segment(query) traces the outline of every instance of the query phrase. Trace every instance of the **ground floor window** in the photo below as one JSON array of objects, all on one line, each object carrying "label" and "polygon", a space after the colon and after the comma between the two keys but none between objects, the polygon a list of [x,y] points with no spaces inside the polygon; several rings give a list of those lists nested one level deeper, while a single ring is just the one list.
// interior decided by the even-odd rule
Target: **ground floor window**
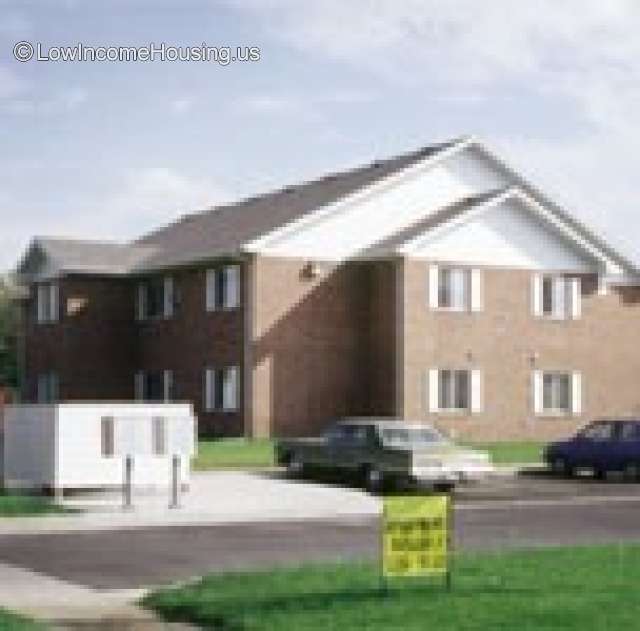
[{"label": "ground floor window", "polygon": [[444,369],[432,369],[428,371],[427,401],[427,409],[431,412],[447,412],[476,413],[481,411],[482,407],[481,374],[480,370],[474,369],[459,369],[448,368]]},{"label": "ground floor window", "polygon": [[161,402],[168,402],[174,399],[174,394],[173,372],[170,370],[162,370],[160,371],[138,371],[135,376],[135,399],[138,401]]},{"label": "ground floor window", "polygon": [[37,402],[41,404],[47,404],[56,402],[59,397],[59,382],[57,374],[53,372],[39,374],[37,381]]},{"label": "ground floor window", "polygon": [[208,368],[205,370],[204,387],[204,406],[206,411],[237,411],[239,404],[239,366],[227,366],[216,368]]},{"label": "ground floor window", "polygon": [[581,376],[579,372],[571,371],[555,371],[534,371],[533,380],[533,386],[534,412],[541,415],[557,415],[580,414],[582,393]]}]

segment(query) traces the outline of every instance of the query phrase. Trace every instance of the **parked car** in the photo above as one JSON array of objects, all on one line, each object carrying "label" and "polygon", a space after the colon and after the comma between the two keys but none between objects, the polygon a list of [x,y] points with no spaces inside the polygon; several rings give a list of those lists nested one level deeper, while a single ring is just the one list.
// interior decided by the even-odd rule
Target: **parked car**
[{"label": "parked car", "polygon": [[332,425],[321,437],[281,440],[276,443],[276,457],[279,464],[287,467],[290,474],[298,476],[311,469],[323,469],[359,475],[367,488],[372,491],[378,491],[389,481],[441,487],[452,487],[458,481],[483,476],[493,470],[488,453],[457,446],[431,426],[391,419],[346,419]]},{"label": "parked car", "polygon": [[579,469],[591,469],[597,477],[604,478],[609,471],[622,471],[628,479],[638,480],[640,476],[640,419],[604,419],[591,422],[570,439],[549,444],[544,451],[544,459],[553,472],[560,475],[571,476]]}]

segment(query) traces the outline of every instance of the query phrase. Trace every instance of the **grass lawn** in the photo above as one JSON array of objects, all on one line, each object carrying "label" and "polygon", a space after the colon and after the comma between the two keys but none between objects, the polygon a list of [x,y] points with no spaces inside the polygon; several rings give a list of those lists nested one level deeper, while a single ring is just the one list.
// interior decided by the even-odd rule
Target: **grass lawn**
[{"label": "grass lawn", "polygon": [[[16,494],[6,491],[0,489],[0,518],[5,517],[11,517],[37,515],[51,513],[64,513],[69,511],[55,504],[50,498],[32,495],[26,495]],[[0,625],[0,629],[4,628]]]},{"label": "grass lawn", "polygon": [[371,565],[306,566],[302,568],[208,576],[193,585],[157,591],[142,601],[168,620],[189,622],[208,628],[251,631],[353,629],[366,629],[371,631],[436,629],[440,631],[533,630],[640,630],[640,599],[637,594],[640,581],[640,546],[625,546],[622,550],[616,547],[564,548],[489,554],[464,555],[456,560],[452,591],[448,592],[437,583],[396,583],[385,596],[380,593],[375,568]]},{"label": "grass lawn", "polygon": [[495,464],[530,463],[538,463],[542,462],[542,450],[545,443],[530,441],[526,442],[506,442],[476,443],[470,444],[471,447],[487,451],[491,454],[492,459]]},{"label": "grass lawn", "polygon": [[3,609],[0,609],[0,628],[4,631],[42,631],[47,628],[45,626],[13,613],[7,611]]},{"label": "grass lawn", "polygon": [[205,470],[221,468],[252,468],[269,467],[274,465],[274,442],[266,439],[254,440],[240,438],[213,440],[201,439],[198,444],[198,454],[194,462],[194,469],[199,470]]},{"label": "grass lawn", "polygon": [[[194,462],[195,470],[202,470],[232,468],[261,468],[274,466],[274,441],[266,439],[252,440],[240,438],[211,440],[201,439],[198,446],[198,455]],[[499,464],[540,462],[543,443],[533,442],[495,442],[493,443],[475,443],[470,446],[490,452],[494,463]]]}]

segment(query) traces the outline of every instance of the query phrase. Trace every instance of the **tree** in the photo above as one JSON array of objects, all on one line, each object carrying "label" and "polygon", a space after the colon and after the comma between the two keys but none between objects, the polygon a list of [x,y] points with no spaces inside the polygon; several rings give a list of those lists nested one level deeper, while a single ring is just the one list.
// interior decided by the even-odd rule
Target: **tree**
[{"label": "tree", "polygon": [[4,385],[14,388],[18,386],[18,373],[17,346],[19,319],[19,308],[16,301],[17,291],[10,279],[6,276],[0,276],[0,386]]}]

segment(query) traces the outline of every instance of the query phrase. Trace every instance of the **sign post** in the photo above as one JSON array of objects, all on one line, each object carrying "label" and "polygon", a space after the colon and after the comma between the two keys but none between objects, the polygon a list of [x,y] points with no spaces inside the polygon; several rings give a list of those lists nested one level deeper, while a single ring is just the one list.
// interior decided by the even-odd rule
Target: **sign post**
[{"label": "sign post", "polygon": [[452,543],[450,534],[451,530],[451,501],[449,495],[433,495],[429,496],[390,496],[384,498],[382,538],[382,577],[385,587],[387,578],[442,576],[448,589],[451,587],[451,576],[450,559]]}]

